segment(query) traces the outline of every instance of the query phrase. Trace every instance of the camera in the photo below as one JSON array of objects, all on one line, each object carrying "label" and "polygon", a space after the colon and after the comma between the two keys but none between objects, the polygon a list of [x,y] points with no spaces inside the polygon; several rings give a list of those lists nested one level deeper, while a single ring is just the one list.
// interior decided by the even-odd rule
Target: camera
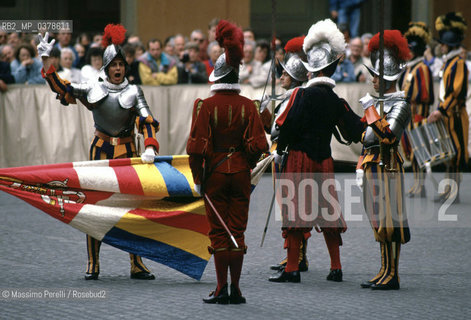
[{"label": "camera", "polygon": [[186,51],[183,55],[182,59],[181,60],[182,63],[185,63],[189,61],[190,60],[189,55]]}]

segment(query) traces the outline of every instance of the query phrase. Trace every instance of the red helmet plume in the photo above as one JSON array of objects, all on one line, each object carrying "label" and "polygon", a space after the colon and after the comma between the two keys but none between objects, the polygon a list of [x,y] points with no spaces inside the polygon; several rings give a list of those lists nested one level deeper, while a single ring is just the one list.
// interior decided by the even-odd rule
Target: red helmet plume
[{"label": "red helmet plume", "polygon": [[109,24],[105,27],[102,42],[102,46],[105,48],[111,44],[120,45],[124,42],[126,30],[123,25],[119,24]]},{"label": "red helmet plume", "polygon": [[221,47],[223,47],[225,50],[226,63],[231,66],[237,70],[240,64],[243,57],[243,51],[244,39],[242,29],[231,23],[225,20],[220,20],[217,27],[216,32],[216,39]]},{"label": "red helmet plume", "polygon": [[284,49],[286,53],[290,52],[292,53],[296,53],[303,50],[303,45],[305,36],[299,36],[301,37],[296,37],[289,40],[286,44],[284,48]]},{"label": "red helmet plume", "polygon": [[[384,47],[389,49],[397,55],[397,58],[403,61],[406,61],[410,59],[411,55],[408,44],[407,39],[403,37],[399,30],[384,30]],[[379,33],[378,33],[372,37],[368,45],[368,50],[371,52],[379,50]]]}]

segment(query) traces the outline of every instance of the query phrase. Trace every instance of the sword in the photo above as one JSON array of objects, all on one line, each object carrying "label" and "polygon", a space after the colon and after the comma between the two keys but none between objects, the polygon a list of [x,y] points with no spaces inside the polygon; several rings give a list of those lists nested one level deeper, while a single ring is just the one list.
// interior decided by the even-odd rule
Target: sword
[{"label": "sword", "polygon": [[264,241],[267,231],[267,230],[269,223],[271,215],[272,210],[273,208],[275,197],[275,190],[273,191],[273,195],[272,197],[270,206],[267,217],[266,222],[263,233],[261,242],[260,247],[263,247]]},{"label": "sword", "polygon": [[207,195],[208,194],[204,194],[204,197],[210,205],[213,211],[219,220],[230,237],[236,248],[239,248],[237,242],[236,242],[234,237],[227,226],[222,218],[218,212],[210,199]]},{"label": "sword", "polygon": [[[267,231],[274,203],[276,192],[276,191],[274,188],[270,206],[267,217],[266,222],[263,233],[261,242],[260,247],[263,247],[264,241]],[[288,148],[287,146],[283,152],[282,159],[279,171],[281,172],[284,167],[286,163],[288,151],[287,152]],[[276,171],[275,174],[276,176]]]}]

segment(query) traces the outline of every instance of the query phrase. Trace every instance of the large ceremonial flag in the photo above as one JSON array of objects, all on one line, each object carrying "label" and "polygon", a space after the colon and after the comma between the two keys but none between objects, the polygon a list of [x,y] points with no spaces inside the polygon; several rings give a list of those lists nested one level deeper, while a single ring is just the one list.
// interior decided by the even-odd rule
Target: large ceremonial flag
[{"label": "large ceremonial flag", "polygon": [[[75,162],[69,163],[0,169],[0,189],[25,201],[55,218],[95,238],[120,249],[127,251],[166,265],[198,280],[200,279],[210,257],[207,247],[211,244],[207,235],[209,228],[205,214],[204,202],[194,190],[194,184],[187,156],[157,156],[153,164],[143,164],[139,158]],[[269,157],[260,162],[252,174],[253,188],[272,159]]]},{"label": "large ceremonial flag", "polygon": [[53,217],[99,240],[116,247],[166,265],[199,280],[210,257],[207,247],[210,243],[207,236],[208,226],[205,215],[204,203],[195,191],[187,156],[156,157],[154,164],[143,164],[139,158],[91,161],[24,167],[0,169],[0,189],[22,199]]}]

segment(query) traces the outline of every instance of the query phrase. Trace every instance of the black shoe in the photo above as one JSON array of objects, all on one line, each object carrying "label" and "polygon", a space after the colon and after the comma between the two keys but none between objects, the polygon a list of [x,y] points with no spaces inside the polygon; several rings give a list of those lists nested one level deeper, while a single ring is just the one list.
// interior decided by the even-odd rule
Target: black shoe
[{"label": "black shoe", "polygon": [[98,277],[99,273],[86,273],[84,277],[85,280],[98,280]]},{"label": "black shoe", "polygon": [[132,278],[130,279],[148,280],[154,280],[155,278],[155,277],[152,273],[145,271],[140,271],[142,272],[132,273],[131,273],[130,277]]},{"label": "black shoe", "polygon": [[369,280],[367,281],[366,281],[362,283],[361,282],[361,287],[364,288],[371,288],[371,286],[376,284],[377,283]]},{"label": "black shoe", "polygon": [[300,278],[300,272],[298,271],[286,272],[283,268],[283,270],[279,272],[275,275],[270,277],[268,280],[272,282],[288,282],[299,283],[301,279]]},{"label": "black shoe", "polygon": [[230,304],[245,304],[247,299],[240,294],[238,289],[232,284],[231,285],[231,291],[229,299]]},{"label": "black shoe", "polygon": [[287,261],[286,257],[283,261],[276,265],[274,265],[270,266],[270,269],[275,271],[279,271],[283,270],[286,267]]},{"label": "black shoe", "polygon": [[209,295],[209,298],[203,298],[203,302],[210,304],[228,304],[229,302],[228,287],[226,283],[219,293],[218,297],[217,295],[216,297],[215,294],[216,290],[211,292]]},{"label": "black shoe", "polygon": [[299,264],[299,266],[298,264],[299,270],[300,272],[304,272],[308,271],[308,268],[309,264],[307,258],[303,258]]},{"label": "black shoe", "polygon": [[338,282],[342,282],[343,274],[341,269],[333,269],[335,270],[330,270],[330,272],[326,278],[327,280],[332,281]]},{"label": "black shoe", "polygon": [[[308,259],[303,259],[299,264],[299,270],[300,272],[304,272],[308,271],[308,268],[309,264],[307,260]],[[282,271],[286,267],[286,263],[281,263],[283,264],[274,265],[270,266],[270,269],[276,271]]]},{"label": "black shoe", "polygon": [[371,285],[371,289],[374,290],[399,290],[400,288],[399,282],[396,276],[395,278],[391,279],[388,283],[384,284],[375,284]]},{"label": "black shoe", "polygon": [[276,264],[278,265],[274,265],[270,266],[270,269],[275,271],[279,271],[284,270],[284,269],[286,265],[287,264]]}]

